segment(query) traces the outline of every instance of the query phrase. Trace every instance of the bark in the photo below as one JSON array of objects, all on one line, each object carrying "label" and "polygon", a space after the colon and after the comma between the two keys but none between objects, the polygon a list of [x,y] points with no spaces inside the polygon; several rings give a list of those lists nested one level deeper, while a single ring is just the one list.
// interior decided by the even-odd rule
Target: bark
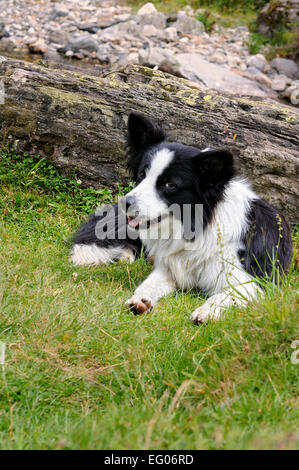
[{"label": "bark", "polygon": [[5,92],[5,103],[0,106],[0,136],[4,142],[17,142],[21,150],[44,156],[65,174],[72,174],[75,168],[84,185],[116,188],[118,183],[126,184],[128,178],[124,148],[127,118],[130,111],[137,111],[159,122],[168,133],[169,139],[197,146],[200,148],[226,146],[233,150],[242,170],[252,181],[257,191],[278,208],[283,210],[292,222],[296,222],[296,209],[298,198],[297,170],[299,141],[298,110],[272,101],[227,94],[202,88],[198,85],[180,78],[140,66],[127,66],[104,77],[89,76],[84,73],[52,69],[0,56],[0,80],[4,80]]}]

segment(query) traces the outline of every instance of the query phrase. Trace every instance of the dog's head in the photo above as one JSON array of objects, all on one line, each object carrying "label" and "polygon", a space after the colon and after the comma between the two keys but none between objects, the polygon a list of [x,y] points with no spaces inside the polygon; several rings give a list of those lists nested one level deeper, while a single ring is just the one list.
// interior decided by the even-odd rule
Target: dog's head
[{"label": "dog's head", "polygon": [[128,136],[129,158],[128,165],[136,182],[136,187],[127,195],[125,199],[128,222],[131,227],[142,229],[148,228],[153,224],[159,223],[170,214],[171,208],[175,205],[182,208],[187,204],[191,209],[192,224],[195,216],[194,207],[201,204],[203,212],[203,221],[204,227],[211,218],[214,208],[223,195],[226,185],[234,175],[233,158],[230,152],[224,149],[214,150],[206,149],[201,151],[197,148],[177,143],[167,142],[163,130],[156,124],[142,116],[133,113],[129,116],[128,125]]}]

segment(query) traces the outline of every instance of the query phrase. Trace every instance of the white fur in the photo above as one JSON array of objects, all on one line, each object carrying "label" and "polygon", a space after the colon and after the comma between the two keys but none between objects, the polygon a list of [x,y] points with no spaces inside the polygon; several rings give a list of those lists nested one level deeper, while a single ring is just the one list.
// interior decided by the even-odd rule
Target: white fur
[{"label": "white fur", "polygon": [[132,250],[128,248],[125,249],[119,246],[119,247],[104,248],[94,244],[86,245],[88,244],[75,244],[72,248],[70,256],[70,261],[75,265],[96,265],[112,263],[116,259],[123,261],[133,262],[135,258],[134,254]]},{"label": "white fur", "polygon": [[167,295],[176,289],[176,285],[169,271],[162,266],[157,266],[152,272],[144,282],[135,290],[134,295],[125,303],[128,305],[138,304],[144,300],[149,300],[152,306],[155,305],[160,298]]},{"label": "white fur", "polygon": [[[243,268],[238,257],[238,252],[242,247],[241,240],[243,234],[247,227],[246,214],[252,201],[257,197],[246,180],[235,178],[227,186],[223,200],[216,207],[212,220],[203,232],[192,242],[182,239],[149,239],[147,235],[141,231],[140,236],[150,256],[155,256],[155,268],[152,274],[137,288],[133,297],[127,302],[132,304],[132,300],[141,298],[149,301],[153,305],[163,296],[168,294],[177,287],[184,289],[197,288],[203,289],[211,296],[204,305],[196,310],[190,318],[195,322],[202,322],[218,318],[223,310],[232,305],[243,305],[248,301],[256,298],[261,291],[253,279]],[[136,189],[139,199],[139,208],[147,207],[147,197],[154,189],[148,189],[144,200],[140,190],[142,183]],[[157,195],[152,200],[152,205],[156,205]],[[154,186],[156,175],[149,183]],[[152,208],[153,212],[161,206],[159,202],[156,209]],[[175,229],[180,230],[178,225]]]},{"label": "white fur", "polygon": [[134,196],[136,200],[136,204],[128,210],[128,215],[134,216],[137,211],[140,215],[140,220],[148,220],[153,219],[163,214],[167,213],[168,208],[166,203],[160,199],[155,188],[157,179],[162,172],[170,163],[175,153],[166,148],[157,152],[151,161],[151,165],[147,172],[146,176],[140,184],[130,192],[127,196]]}]

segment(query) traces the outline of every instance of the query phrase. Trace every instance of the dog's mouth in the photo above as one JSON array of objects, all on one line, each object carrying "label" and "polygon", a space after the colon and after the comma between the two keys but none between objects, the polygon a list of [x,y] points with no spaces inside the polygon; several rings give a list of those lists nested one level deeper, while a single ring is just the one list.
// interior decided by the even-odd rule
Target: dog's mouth
[{"label": "dog's mouth", "polygon": [[146,230],[155,226],[156,225],[158,225],[162,220],[162,216],[158,216],[157,218],[149,220],[141,220],[136,217],[128,216],[128,225],[132,228],[137,229],[142,229]]}]

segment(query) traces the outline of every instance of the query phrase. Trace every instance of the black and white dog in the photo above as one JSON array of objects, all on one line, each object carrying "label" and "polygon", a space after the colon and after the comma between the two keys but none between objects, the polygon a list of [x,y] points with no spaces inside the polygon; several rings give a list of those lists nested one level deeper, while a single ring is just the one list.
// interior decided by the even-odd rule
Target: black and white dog
[{"label": "black and white dog", "polygon": [[[106,220],[113,220],[115,227],[114,236],[109,230],[97,232],[97,225],[102,226],[107,212],[93,215],[81,228],[75,236],[70,259],[75,264],[105,264],[118,259],[133,261],[143,247],[148,256],[154,258],[154,269],[126,303],[134,313],[142,313],[152,308],[160,298],[169,294],[178,288],[186,290],[193,288],[204,290],[211,297],[191,314],[192,322],[204,322],[218,318],[228,306],[241,305],[258,297],[262,290],[254,278],[271,277],[275,271],[281,273],[289,267],[292,255],[292,246],[290,230],[283,216],[256,194],[246,180],[235,173],[232,153],[222,149],[215,150],[207,149],[201,151],[194,147],[167,142],[160,127],[140,115],[131,114],[128,123],[129,168],[137,185],[122,201],[120,205],[111,206],[112,214]],[[189,208],[187,220],[190,229],[187,236],[187,224],[182,214],[185,207]],[[119,222],[119,215],[125,213],[124,223]],[[125,235],[120,236],[122,226],[126,227]],[[195,224],[200,221],[196,231]]]}]

